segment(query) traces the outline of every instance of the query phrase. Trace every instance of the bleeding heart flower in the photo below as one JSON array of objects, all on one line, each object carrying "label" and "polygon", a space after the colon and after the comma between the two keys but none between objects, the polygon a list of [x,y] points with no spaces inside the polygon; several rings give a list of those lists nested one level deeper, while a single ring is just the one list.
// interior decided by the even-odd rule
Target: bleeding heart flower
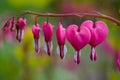
[{"label": "bleeding heart flower", "polygon": [[44,38],[46,43],[45,46],[45,50],[48,54],[50,56],[52,52],[52,48],[53,46],[52,42],[53,28],[52,24],[51,24],[48,22],[44,22],[43,24],[43,28]]},{"label": "bleeding heart flower", "polygon": [[36,24],[32,26],[32,32],[34,37],[35,49],[35,50],[38,54],[40,50],[40,43],[39,39],[40,35],[39,32],[40,34],[40,25],[38,24]]},{"label": "bleeding heart flower", "polygon": [[15,29],[13,32],[13,29],[11,33],[11,27],[12,29],[15,25],[15,23],[14,19],[11,20],[4,23],[4,27],[3,27],[6,40],[11,43],[13,42],[13,38],[16,34],[16,33]]},{"label": "bleeding heart flower", "polygon": [[92,48],[90,56],[90,58],[92,61],[96,61],[97,57],[97,56],[96,52],[95,47],[100,44],[100,43],[104,41],[108,34],[108,27],[107,26],[104,22],[100,21],[96,21],[94,24],[94,22],[90,20],[88,20],[84,21],[81,25],[81,27],[86,27],[90,30],[91,34],[91,39],[89,43],[90,44]]},{"label": "bleeding heart flower", "polygon": [[6,21],[3,25],[3,30],[7,30],[5,29],[10,28],[14,25],[14,19]]},{"label": "bleeding heart flower", "polygon": [[63,24],[59,23],[57,28],[56,33],[57,42],[59,47],[57,47],[57,52],[60,56],[62,60],[67,52],[67,49],[65,45],[66,34],[65,30],[62,25]]},{"label": "bleeding heart flower", "polygon": [[120,48],[118,51],[117,62],[118,69],[120,70]]},{"label": "bleeding heart flower", "polygon": [[22,39],[23,38],[24,30],[24,29],[26,25],[26,19],[24,18],[20,18],[17,23],[16,26],[17,33],[16,38],[20,43]]},{"label": "bleeding heart flower", "polygon": [[75,59],[74,59],[77,64],[81,63],[80,62],[80,57],[79,52],[83,47],[89,43],[91,36],[89,29],[85,27],[81,28],[82,27],[78,28],[78,26],[73,24],[73,25],[68,26],[68,28],[66,30],[66,35],[67,39],[76,51],[76,54],[74,56]]},{"label": "bleeding heart flower", "polygon": [[3,28],[1,29],[6,30],[7,27],[8,29],[8,27],[10,23],[11,22],[6,21],[3,25]]}]

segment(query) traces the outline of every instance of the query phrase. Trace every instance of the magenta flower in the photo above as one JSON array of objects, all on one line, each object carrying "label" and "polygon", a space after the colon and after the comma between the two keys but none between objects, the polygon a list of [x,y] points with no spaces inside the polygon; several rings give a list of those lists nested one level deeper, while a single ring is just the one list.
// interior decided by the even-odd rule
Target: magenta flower
[{"label": "magenta flower", "polygon": [[34,39],[35,46],[35,50],[38,54],[40,50],[40,40],[39,42],[40,34],[40,25],[38,24],[36,24],[32,26],[32,31]]},{"label": "magenta flower", "polygon": [[63,24],[59,23],[57,28],[56,33],[57,42],[59,47],[57,47],[57,52],[60,56],[62,60],[63,59],[67,51],[67,49],[65,45],[66,34],[65,30],[62,25]]},{"label": "magenta flower", "polygon": [[46,43],[45,46],[45,50],[47,54],[48,52],[49,57],[51,55],[52,51],[53,44],[52,43],[52,38],[53,32],[53,28],[52,24],[51,24],[48,22],[44,22],[43,25],[43,30],[45,42]]},{"label": "magenta flower", "polygon": [[[9,43],[12,43],[13,42],[13,38],[14,38],[16,34],[15,30],[10,30],[15,26],[14,21],[15,20],[10,20],[12,21],[6,22],[5,21],[4,26],[3,29],[4,27],[4,32],[3,32],[6,39]],[[12,31],[12,32],[11,33],[11,31]]]},{"label": "magenta flower", "polygon": [[88,20],[84,21],[81,25],[81,27],[86,27],[90,30],[91,34],[91,39],[89,43],[91,45],[91,49],[90,58],[92,61],[96,61],[97,57],[96,50],[95,51],[96,46],[100,44],[100,43],[104,41],[108,34],[108,30],[107,26],[104,22],[100,21],[96,21],[94,24],[94,22],[90,20]]},{"label": "magenta flower", "polygon": [[7,30],[6,29],[12,26],[12,22],[11,21],[7,21],[5,22],[4,22],[3,26],[3,30]]},{"label": "magenta flower", "polygon": [[23,38],[24,30],[24,29],[26,25],[26,19],[24,18],[20,18],[17,23],[16,26],[17,33],[16,38],[20,43],[22,39]]},{"label": "magenta flower", "polygon": [[74,54],[74,59],[77,64],[81,63],[80,62],[80,56],[81,52],[80,52],[83,47],[89,43],[91,36],[89,29],[85,27],[81,28],[82,27],[78,28],[78,26],[73,24],[73,25],[68,26],[66,30],[66,35],[67,39],[76,51],[75,56]]},{"label": "magenta flower", "polygon": [[12,24],[10,21],[9,23],[5,23],[6,27],[6,29],[4,31],[5,34],[10,34],[8,33],[12,31],[10,31]]}]

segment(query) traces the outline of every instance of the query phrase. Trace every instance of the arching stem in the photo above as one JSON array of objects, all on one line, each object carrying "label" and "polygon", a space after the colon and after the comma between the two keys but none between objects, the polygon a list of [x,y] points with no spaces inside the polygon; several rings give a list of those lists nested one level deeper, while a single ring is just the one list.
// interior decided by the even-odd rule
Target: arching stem
[{"label": "arching stem", "polygon": [[61,14],[47,13],[39,13],[31,11],[26,11],[20,14],[15,15],[9,18],[8,17],[8,21],[12,19],[14,17],[19,17],[23,16],[27,14],[30,14],[35,15],[39,17],[41,16],[52,17],[75,17],[79,18],[84,17],[90,17],[103,18],[111,21],[115,23],[119,26],[120,26],[120,21],[110,16],[103,14],[99,12],[96,12],[92,13],[94,12],[90,13],[69,13]]}]

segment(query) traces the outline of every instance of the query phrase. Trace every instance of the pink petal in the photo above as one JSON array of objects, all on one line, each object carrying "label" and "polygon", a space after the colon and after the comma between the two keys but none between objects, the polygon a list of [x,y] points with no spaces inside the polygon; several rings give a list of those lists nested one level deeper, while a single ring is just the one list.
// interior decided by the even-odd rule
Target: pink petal
[{"label": "pink petal", "polygon": [[104,41],[108,34],[108,30],[107,26],[104,22],[100,21],[96,21],[94,24],[93,21],[89,20],[87,20],[85,21],[81,24],[81,27],[86,27],[90,30],[91,34],[91,39],[89,43],[90,43],[90,45],[94,47],[98,45],[99,44]]},{"label": "pink petal", "polygon": [[89,43],[91,36],[89,29],[85,27],[81,28],[80,27],[80,31],[78,27],[78,26],[73,24],[73,25],[68,26],[68,28],[66,30],[66,35],[67,39],[76,51],[78,51],[82,48]]},{"label": "pink petal", "polygon": [[65,33],[65,29],[63,27],[61,23],[59,23],[56,31],[56,35],[57,41],[59,45],[64,45],[65,43],[66,34]]},{"label": "pink petal", "polygon": [[45,41],[48,42],[52,40],[53,31],[53,27],[51,23],[47,22],[44,22],[43,25],[43,30]]}]

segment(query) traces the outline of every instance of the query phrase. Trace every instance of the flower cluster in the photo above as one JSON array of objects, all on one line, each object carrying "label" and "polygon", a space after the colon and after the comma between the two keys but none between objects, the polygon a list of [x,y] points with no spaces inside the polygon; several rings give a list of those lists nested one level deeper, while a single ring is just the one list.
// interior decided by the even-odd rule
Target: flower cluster
[{"label": "flower cluster", "polygon": [[[56,37],[58,45],[56,49],[57,49],[57,53],[58,53],[61,59],[63,59],[65,56],[67,52],[67,48],[65,44],[65,41],[68,40],[68,41],[74,49],[75,50],[74,59],[75,63],[79,64],[80,62],[81,49],[87,45],[88,43],[91,47],[90,58],[92,61],[96,61],[97,57],[96,50],[95,51],[96,46],[100,44],[100,43],[104,41],[108,34],[108,29],[106,24],[102,21],[98,21],[94,22],[90,20],[85,20],[78,28],[78,26],[74,24],[70,25],[65,29],[60,21],[58,24],[58,26],[56,30]],[[45,50],[46,52],[49,56],[52,55],[52,51],[53,45],[52,41],[53,31],[53,26],[50,22],[46,21],[48,22],[43,22],[42,28],[41,30],[41,26],[37,23],[36,24],[32,26],[32,31],[34,39],[34,43],[35,45],[34,47],[36,52],[39,53],[40,49],[40,31],[42,30],[44,35],[45,45]],[[16,34],[16,39],[20,42],[21,42],[24,32],[24,31],[26,24],[27,20],[24,18],[19,18],[18,21],[15,22],[14,19],[10,21],[5,23],[3,28],[5,29],[9,27],[12,31],[13,26],[15,26]]]},{"label": "flower cluster", "polygon": [[5,32],[8,32],[8,30],[11,31],[16,31],[16,38],[20,43],[23,37],[24,31],[26,25],[26,21],[28,21],[24,18],[19,18],[16,22],[13,17],[12,20],[9,20],[5,22],[3,26],[3,30],[5,30]]},{"label": "flower cluster", "polygon": [[82,48],[88,44],[90,44],[91,48],[90,58],[92,61],[96,61],[97,57],[96,51],[95,49],[97,45],[98,45],[103,41],[104,41],[108,34],[108,30],[107,26],[104,22],[100,21],[96,21],[94,24],[94,22],[90,20],[87,20],[83,22],[80,26],[79,28],[77,25],[73,24],[67,27],[66,34],[67,39],[73,47],[75,50],[76,51],[74,57],[75,62],[78,64],[80,63],[80,56],[81,52],[80,52]]}]

